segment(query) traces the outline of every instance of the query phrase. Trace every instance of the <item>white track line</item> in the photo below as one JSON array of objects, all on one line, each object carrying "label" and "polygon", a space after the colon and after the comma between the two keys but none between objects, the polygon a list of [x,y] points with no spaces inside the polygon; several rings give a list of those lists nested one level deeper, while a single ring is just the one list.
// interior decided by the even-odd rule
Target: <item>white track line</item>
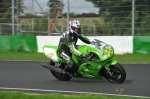
[{"label": "white track line", "polygon": [[56,90],[50,90],[38,89],[34,89],[20,88],[10,88],[4,87],[0,87],[0,90],[13,90],[17,91],[15,90],[22,91],[29,91],[42,92],[49,92],[62,93],[66,93],[70,94],[68,93],[73,94],[86,94],[97,95],[101,95],[112,96],[116,96],[129,97],[143,98],[150,98],[150,97],[140,96],[128,95],[114,94],[101,93],[87,92],[82,92],[74,91],[70,91]]}]

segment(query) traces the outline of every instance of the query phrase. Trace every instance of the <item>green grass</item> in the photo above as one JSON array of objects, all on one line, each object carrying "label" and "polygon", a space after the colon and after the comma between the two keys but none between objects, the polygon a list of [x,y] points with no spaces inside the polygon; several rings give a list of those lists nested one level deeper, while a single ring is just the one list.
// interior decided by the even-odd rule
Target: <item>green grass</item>
[{"label": "green grass", "polygon": [[27,61],[25,60],[34,61],[48,61],[49,60],[43,53],[31,52],[17,52],[13,51],[15,52],[11,52],[7,51],[9,52],[0,52],[0,60],[23,60]]},{"label": "green grass", "polygon": [[132,64],[150,64],[150,54],[125,54],[123,55],[114,55],[114,59],[121,63]]},{"label": "green grass", "polygon": [[20,92],[12,92],[0,91],[0,99],[111,99],[109,98],[114,99],[141,99],[143,98],[138,98],[124,97],[110,96],[112,97],[108,96],[96,95],[88,95],[90,94],[82,95],[70,95],[56,94],[27,94]]},{"label": "green grass", "polygon": [[[17,52],[13,51],[15,52],[11,52],[7,51],[9,52],[0,52],[0,60],[22,60],[37,61],[49,61],[49,60],[43,53],[31,52]],[[150,64],[150,54],[125,54],[123,55],[114,55],[114,58],[112,58],[116,60],[120,63],[133,64]]]}]

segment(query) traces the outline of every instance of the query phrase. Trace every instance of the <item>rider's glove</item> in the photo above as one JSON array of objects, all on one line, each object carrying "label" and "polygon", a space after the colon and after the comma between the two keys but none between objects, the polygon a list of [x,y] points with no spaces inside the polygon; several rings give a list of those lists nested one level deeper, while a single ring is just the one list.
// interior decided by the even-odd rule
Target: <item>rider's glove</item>
[{"label": "rider's glove", "polygon": [[85,58],[89,55],[87,54],[81,54],[80,57]]}]

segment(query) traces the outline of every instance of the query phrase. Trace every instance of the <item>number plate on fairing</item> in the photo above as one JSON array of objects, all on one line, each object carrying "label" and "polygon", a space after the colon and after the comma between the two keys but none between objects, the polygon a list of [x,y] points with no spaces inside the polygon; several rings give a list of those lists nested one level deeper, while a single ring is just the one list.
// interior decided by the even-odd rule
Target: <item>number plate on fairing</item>
[{"label": "number plate on fairing", "polygon": [[56,50],[52,48],[44,48],[44,52],[47,57],[53,60],[58,61],[57,59]]}]

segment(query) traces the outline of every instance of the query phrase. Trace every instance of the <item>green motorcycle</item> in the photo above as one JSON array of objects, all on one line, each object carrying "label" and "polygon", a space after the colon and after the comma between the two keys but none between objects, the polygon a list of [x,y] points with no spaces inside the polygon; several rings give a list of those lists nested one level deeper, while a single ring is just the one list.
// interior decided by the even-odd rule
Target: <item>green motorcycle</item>
[{"label": "green motorcycle", "polygon": [[67,81],[71,79],[72,77],[77,78],[87,78],[100,79],[104,79],[104,78],[113,83],[121,83],[125,80],[126,76],[126,72],[122,66],[122,65],[117,62],[117,61],[112,59],[114,55],[114,49],[111,45],[107,44],[106,43],[96,39],[93,40],[91,44],[87,45],[76,46],[77,50],[84,54],[88,54],[86,58],[82,58],[73,54],[72,57],[76,64],[76,71],[77,71],[75,75],[71,76],[66,72],[64,72],[64,67],[65,69],[66,64],[65,60],[64,60],[58,56],[58,50],[57,52],[58,47],[56,46],[51,46],[47,45],[43,46],[43,50],[45,54],[50,60],[49,64],[42,64],[43,67],[49,69],[54,77],[55,77],[59,80],[63,81]]}]

